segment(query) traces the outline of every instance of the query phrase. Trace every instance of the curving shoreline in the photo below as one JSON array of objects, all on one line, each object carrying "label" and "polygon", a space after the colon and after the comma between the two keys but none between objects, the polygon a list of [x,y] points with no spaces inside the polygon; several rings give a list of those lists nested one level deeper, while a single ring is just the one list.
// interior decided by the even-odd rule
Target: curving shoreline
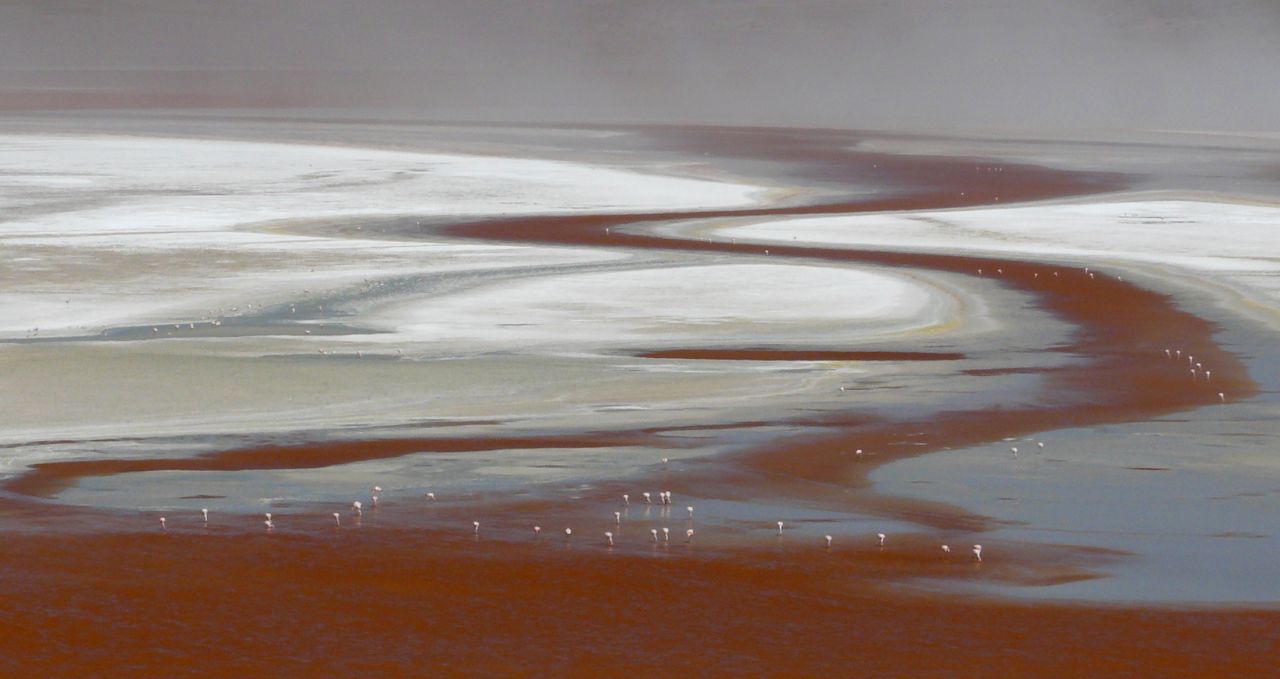
[{"label": "curving shoreline", "polygon": [[[0,570],[14,586],[0,604],[0,654],[24,669],[66,674],[141,674],[172,672],[174,657],[201,657],[204,670],[306,676],[316,666],[400,674],[551,671],[572,676],[676,667],[713,674],[801,674],[848,672],[950,676],[1148,674],[1215,676],[1266,672],[1280,611],[1021,603],[979,597],[905,592],[895,586],[919,579],[1005,582],[1035,586],[1091,576],[1088,565],[1114,555],[1022,544],[981,566],[941,556],[933,536],[903,537],[888,551],[842,538],[831,552],[812,546],[715,544],[614,552],[591,534],[582,541],[474,540],[453,531],[405,529],[422,507],[406,499],[370,528],[263,534],[260,529],[124,531],[103,535],[6,535]],[[881,495],[866,480],[871,469],[895,459],[1062,427],[1134,421],[1218,402],[1217,391],[1242,400],[1257,390],[1240,360],[1214,342],[1215,325],[1179,309],[1173,299],[1097,271],[1003,258],[697,241],[632,232],[633,224],[716,217],[906,209],[1001,197],[1002,202],[1088,193],[1108,184],[1103,178],[1035,169],[1001,173],[1014,183],[975,189],[963,180],[965,159],[899,159],[904,174],[913,164],[934,190],[903,196],[781,209],[521,218],[456,225],[449,235],[498,241],[715,252],[745,257],[781,257],[929,269],[973,276],[1001,269],[1000,281],[1075,329],[1067,344],[1044,348],[1083,359],[1040,371],[1043,387],[1031,404],[948,411],[918,422],[869,418],[854,410],[810,415],[793,434],[663,479],[675,493],[738,497],[763,488],[825,504],[908,520],[940,532],[982,531],[987,521],[955,507]],[[148,471],[310,468],[434,451],[673,444],[649,430],[569,433],[550,436],[346,440],[230,449],[194,458],[63,462],[41,465],[5,485],[9,493],[47,494],[85,477]],[[537,506],[493,500],[487,505],[512,521],[526,522],[533,508],[557,519],[599,518],[599,503],[545,502]],[[1163,356],[1165,346],[1192,353],[1215,371],[1212,387],[1189,380],[1182,365]],[[688,347],[665,360],[715,359],[711,349]],[[473,508],[451,508],[449,521],[468,519]],[[762,427],[789,422],[751,421],[738,426]],[[862,460],[846,454],[854,447],[869,451]]]}]

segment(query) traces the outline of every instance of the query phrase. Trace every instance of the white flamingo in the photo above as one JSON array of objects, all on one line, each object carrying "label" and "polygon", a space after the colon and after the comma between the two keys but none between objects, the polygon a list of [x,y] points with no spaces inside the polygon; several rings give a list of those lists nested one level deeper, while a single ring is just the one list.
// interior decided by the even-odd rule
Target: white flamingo
[{"label": "white flamingo", "polygon": [[946,544],[942,544],[941,548],[943,552],[949,554],[951,551],[950,546]]},{"label": "white flamingo", "polygon": [[621,512],[617,511],[613,512],[615,520],[615,524],[620,524],[621,514]]},{"label": "white flamingo", "polygon": [[691,528],[686,530],[686,543],[690,543],[694,534],[695,530]]},{"label": "white flamingo", "polygon": [[654,543],[658,542],[657,532],[658,533],[657,529],[652,529],[650,530],[651,536],[651,538]]},{"label": "white flamingo", "polygon": [[362,515],[362,510],[363,504],[359,501],[354,501],[352,504],[352,508],[354,512],[358,515]]},{"label": "white flamingo", "polygon": [[694,507],[692,506],[687,506],[686,509],[688,514],[688,518],[691,520],[693,518],[694,514]]},{"label": "white flamingo", "polygon": [[777,521],[776,526],[777,524],[777,533],[779,536],[782,535],[784,526],[784,522],[782,521]]},{"label": "white flamingo", "polygon": [[669,542],[669,536],[670,532],[668,527],[662,527],[663,539],[664,542]]},{"label": "white flamingo", "polygon": [[622,495],[624,506],[629,506],[629,496],[628,494],[624,494]]},{"label": "white flamingo", "polygon": [[981,558],[982,549],[982,545],[976,543],[973,547],[972,552],[977,562],[982,562],[982,556]]},{"label": "white flamingo", "polygon": [[886,534],[882,533],[877,533],[878,543],[879,546],[883,547],[886,539]]},{"label": "white flamingo", "polygon": [[833,536],[829,535],[824,536],[826,548],[831,548],[833,540]]},{"label": "white flamingo", "polygon": [[605,536],[608,542],[608,547],[614,547],[614,536],[612,532],[605,531]]},{"label": "white flamingo", "polygon": [[159,521],[162,528],[162,530],[167,530],[167,525],[166,518],[164,517],[159,517]]},{"label": "white flamingo", "polygon": [[642,495],[646,504],[651,504],[651,496],[650,492],[643,492]]},{"label": "white flamingo", "polygon": [[335,520],[335,525],[336,527],[340,527],[340,516],[341,516],[339,512],[333,512],[333,516]]},{"label": "white flamingo", "polygon": [[473,521],[473,533],[478,535],[480,525],[480,521]]},{"label": "white flamingo", "polygon": [[533,531],[535,535],[535,537],[539,536],[541,531],[541,527],[538,525],[533,526]]},{"label": "white flamingo", "polygon": [[204,523],[208,523],[208,511],[210,511],[206,508],[202,508],[201,510],[203,521]]}]

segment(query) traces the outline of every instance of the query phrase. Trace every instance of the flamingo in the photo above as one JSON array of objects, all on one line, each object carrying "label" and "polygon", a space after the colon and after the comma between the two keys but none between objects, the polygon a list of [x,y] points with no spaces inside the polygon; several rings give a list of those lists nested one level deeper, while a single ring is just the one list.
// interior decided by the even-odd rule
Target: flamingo
[{"label": "flamingo", "polygon": [[694,529],[691,528],[686,530],[686,543],[690,543],[694,534]]},{"label": "flamingo", "polygon": [[665,465],[666,464],[670,461],[669,460],[667,457],[663,457],[662,459],[661,457],[661,463]]},{"label": "flamingo", "polygon": [[479,531],[480,523],[479,521],[473,521],[473,533],[477,535]]},{"label": "flamingo", "polygon": [[651,529],[650,531],[652,540],[655,544],[656,543],[658,542],[657,533],[658,533],[657,529]]},{"label": "flamingo", "polygon": [[340,527],[340,513],[338,512],[333,512],[333,516],[335,520],[335,525],[336,527]]},{"label": "flamingo", "polygon": [[273,530],[274,525],[271,519],[264,520],[265,529],[269,531]]},{"label": "flamingo", "polygon": [[167,530],[166,519],[165,517],[159,517],[159,521],[162,528],[162,530]]},{"label": "flamingo", "polygon": [[201,510],[203,521],[203,522],[207,524],[208,522],[208,509],[206,508],[202,508]]},{"label": "flamingo", "polygon": [[541,527],[538,525],[533,526],[533,531],[535,535],[535,537],[539,536],[541,531]]},{"label": "flamingo", "polygon": [[831,548],[833,540],[833,536],[829,535],[824,536],[826,548]]},{"label": "flamingo", "polygon": [[621,512],[616,511],[614,513],[613,512],[615,520],[615,524],[620,524]]},{"label": "flamingo", "polygon": [[608,543],[609,548],[614,546],[614,537],[612,532],[607,531],[604,533]]},{"label": "flamingo", "polygon": [[662,527],[663,539],[664,542],[669,542],[669,536],[670,532],[668,527]]},{"label": "flamingo", "polygon": [[565,535],[567,539],[571,537],[572,535],[572,529],[568,527],[567,526],[564,530]]},{"label": "flamingo", "polygon": [[433,501],[437,498],[433,492],[428,492],[427,495],[428,500]]},{"label": "flamingo", "polygon": [[1039,448],[1043,449],[1045,446],[1044,442],[1038,440],[1037,445]]},{"label": "flamingo", "polygon": [[941,548],[943,552],[949,554],[951,551],[950,546],[946,544],[942,544]]},{"label": "flamingo", "polygon": [[1225,403],[1225,396],[1224,392],[1218,392],[1218,396],[1220,400],[1220,402]]},{"label": "flamingo", "polygon": [[690,520],[693,518],[694,512],[694,507],[692,506],[686,506],[687,514],[688,512],[688,517]]},{"label": "flamingo", "polygon": [[646,504],[651,504],[651,494],[648,492],[643,492],[642,495],[644,499]]},{"label": "flamingo", "polygon": [[352,504],[352,508],[354,512],[358,515],[362,515],[362,510],[363,504],[359,501],[354,501]]},{"label": "flamingo", "polygon": [[777,521],[777,533],[779,536],[782,535],[783,531],[784,523],[783,521]]},{"label": "flamingo", "polygon": [[629,496],[628,494],[624,494],[622,495],[624,506],[629,506]]},{"label": "flamingo", "polygon": [[1012,455],[1016,458],[1018,455],[1018,448],[1016,447],[1012,447],[1010,448]]},{"label": "flamingo", "polygon": [[882,533],[877,533],[878,543],[879,546],[883,547],[886,539],[886,534]]},{"label": "flamingo", "polygon": [[371,495],[371,507],[373,508],[377,508],[378,506],[378,502],[379,496],[375,495]]},{"label": "flamingo", "polygon": [[978,544],[975,544],[972,549],[972,552],[977,562],[982,562],[981,551],[982,553],[982,545]]}]

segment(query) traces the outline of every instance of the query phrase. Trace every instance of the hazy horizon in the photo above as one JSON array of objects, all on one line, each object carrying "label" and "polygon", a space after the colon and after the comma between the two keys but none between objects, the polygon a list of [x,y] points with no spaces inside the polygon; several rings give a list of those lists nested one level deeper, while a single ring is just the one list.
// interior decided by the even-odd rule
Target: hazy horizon
[{"label": "hazy horizon", "polygon": [[0,3],[0,104],[31,91],[136,97],[158,104],[168,96],[198,107],[240,102],[256,106],[342,106],[376,110],[403,109],[442,119],[519,122],[646,122],[802,125],[841,127],[1001,127],[1022,129],[1171,128],[1235,131],[1276,131],[1280,105],[1273,74],[1280,60],[1280,4],[1259,0],[1214,3],[1092,0],[1077,3],[1023,2],[778,2],[714,0],[629,2],[573,2],[566,0],[443,2],[312,0],[265,3],[134,0],[111,2],[18,0]]}]

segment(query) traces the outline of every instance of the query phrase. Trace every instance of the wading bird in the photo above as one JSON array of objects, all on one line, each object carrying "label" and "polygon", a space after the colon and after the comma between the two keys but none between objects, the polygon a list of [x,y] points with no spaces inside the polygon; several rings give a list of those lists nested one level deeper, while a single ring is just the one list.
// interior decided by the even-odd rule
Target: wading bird
[{"label": "wading bird", "polygon": [[882,533],[877,533],[878,545],[882,547],[885,544],[886,534]]},{"label": "wading bird", "polygon": [[977,562],[982,562],[982,556],[981,558],[982,549],[982,545],[976,543],[973,547],[972,552]]}]

